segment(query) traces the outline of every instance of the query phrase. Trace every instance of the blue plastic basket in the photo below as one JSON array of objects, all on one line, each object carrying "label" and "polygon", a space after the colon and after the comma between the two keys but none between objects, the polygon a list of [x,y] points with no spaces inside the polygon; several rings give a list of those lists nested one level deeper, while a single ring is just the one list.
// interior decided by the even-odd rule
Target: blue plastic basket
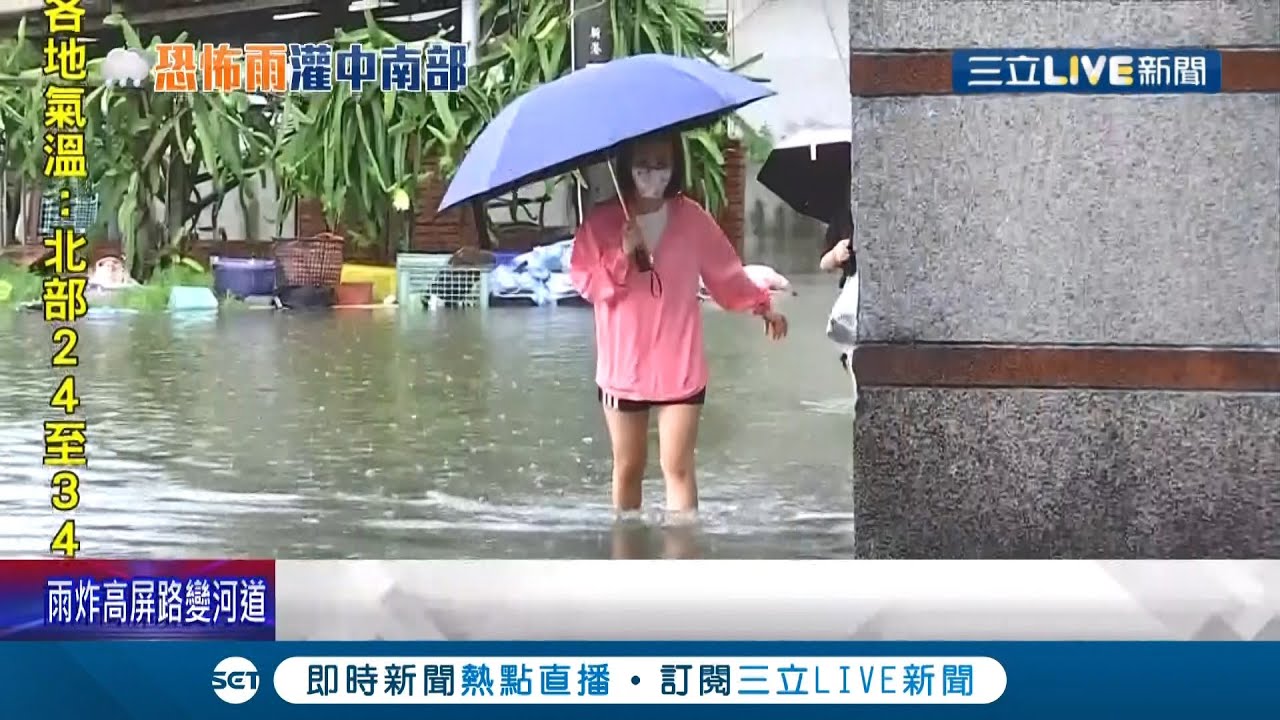
[{"label": "blue plastic basket", "polygon": [[214,286],[216,294],[220,297],[231,295],[241,299],[252,296],[274,295],[276,287],[276,261],[269,259],[228,258],[215,257],[210,259],[214,275]]}]

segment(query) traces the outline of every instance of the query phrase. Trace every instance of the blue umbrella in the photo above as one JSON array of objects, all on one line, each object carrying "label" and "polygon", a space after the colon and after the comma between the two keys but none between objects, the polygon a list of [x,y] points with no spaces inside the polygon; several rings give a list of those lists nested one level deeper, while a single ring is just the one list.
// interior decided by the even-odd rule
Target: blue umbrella
[{"label": "blue umbrella", "polygon": [[628,57],[591,66],[535,88],[512,102],[484,129],[465,156],[440,204],[441,211],[477,198],[501,194],[535,181],[560,175],[588,163],[627,141],[655,132],[695,127],[774,93],[761,84],[701,60],[658,54],[647,54]]}]

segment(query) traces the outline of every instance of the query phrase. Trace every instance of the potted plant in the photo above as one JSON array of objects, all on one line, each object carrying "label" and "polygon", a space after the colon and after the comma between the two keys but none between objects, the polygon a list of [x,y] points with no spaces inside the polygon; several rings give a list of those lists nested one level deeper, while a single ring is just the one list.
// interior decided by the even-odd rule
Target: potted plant
[{"label": "potted plant", "polygon": [[[386,257],[406,244],[419,185],[426,177],[422,153],[423,129],[432,111],[428,93],[384,91],[375,85],[367,85],[357,94],[346,85],[336,83],[328,93],[292,94],[283,99],[283,132],[277,170],[284,203],[289,206],[304,198],[319,202],[329,234],[341,235],[352,249],[372,249]],[[364,29],[337,32],[333,41],[334,50],[345,49],[356,43],[373,52],[405,43],[379,27],[370,13],[366,12]]]}]

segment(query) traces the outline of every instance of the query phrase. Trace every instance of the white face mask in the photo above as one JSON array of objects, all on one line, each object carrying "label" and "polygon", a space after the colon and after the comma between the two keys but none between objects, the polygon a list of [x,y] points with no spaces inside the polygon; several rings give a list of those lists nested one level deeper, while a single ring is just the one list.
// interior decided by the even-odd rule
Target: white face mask
[{"label": "white face mask", "polygon": [[656,199],[662,197],[672,176],[672,170],[668,168],[659,169],[643,168],[632,168],[632,177],[638,194],[642,197],[648,199]]}]

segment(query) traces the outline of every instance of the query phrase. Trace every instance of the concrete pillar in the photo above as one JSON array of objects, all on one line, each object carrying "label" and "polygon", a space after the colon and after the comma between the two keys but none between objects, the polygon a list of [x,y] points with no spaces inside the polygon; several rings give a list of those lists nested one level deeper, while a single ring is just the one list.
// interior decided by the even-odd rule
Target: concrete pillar
[{"label": "concrete pillar", "polygon": [[[1280,4],[1270,0],[1102,3],[1080,1],[858,0],[849,3],[854,137],[852,187],[862,280],[858,371],[864,401],[854,428],[857,547],[863,557],[1280,558],[1280,100]],[[1224,54],[1224,95],[1119,97],[1053,95],[951,96],[950,49],[981,47],[1178,47],[1252,48]]]},{"label": "concrete pillar", "polygon": [[460,7],[460,38],[462,43],[468,46],[468,57],[473,64],[476,60],[476,48],[479,30],[479,0],[461,0]]}]

